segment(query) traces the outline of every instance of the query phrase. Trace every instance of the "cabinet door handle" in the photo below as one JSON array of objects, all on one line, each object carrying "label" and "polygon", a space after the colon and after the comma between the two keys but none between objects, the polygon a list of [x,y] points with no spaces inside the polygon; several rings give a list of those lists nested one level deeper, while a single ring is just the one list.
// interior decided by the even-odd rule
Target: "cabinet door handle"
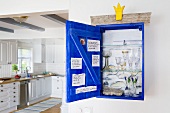
[{"label": "cabinet door handle", "polygon": [[3,87],[3,85],[0,86]]},{"label": "cabinet door handle", "polygon": [[12,92],[15,93],[17,92]]},{"label": "cabinet door handle", "polygon": [[17,89],[15,87],[12,89]]},{"label": "cabinet door handle", "polygon": [[59,87],[56,88],[59,89]]},{"label": "cabinet door handle", "polygon": [[0,91],[3,92],[3,90]]},{"label": "cabinet door handle", "polygon": [[14,83],[13,83],[14,85],[16,84]]},{"label": "cabinet door handle", "polygon": [[0,102],[3,103],[3,101]]},{"label": "cabinet door handle", "polygon": [[15,95],[14,98],[16,97]]},{"label": "cabinet door handle", "polygon": [[12,102],[17,102],[15,100]]}]

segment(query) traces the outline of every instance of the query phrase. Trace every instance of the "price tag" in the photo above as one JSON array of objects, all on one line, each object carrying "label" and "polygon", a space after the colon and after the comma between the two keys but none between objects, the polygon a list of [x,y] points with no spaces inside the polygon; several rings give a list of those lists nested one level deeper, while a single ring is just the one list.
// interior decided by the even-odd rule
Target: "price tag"
[{"label": "price tag", "polygon": [[71,69],[82,69],[82,58],[71,58]]},{"label": "price tag", "polygon": [[100,65],[100,55],[92,55],[92,66],[95,67],[99,67]]},{"label": "price tag", "polygon": [[98,40],[88,40],[88,46],[87,44],[88,50],[88,51],[92,51],[90,52],[95,51],[100,51],[100,41]]},{"label": "price tag", "polygon": [[78,86],[85,85],[85,73],[81,73],[83,74],[72,74],[72,86]]}]

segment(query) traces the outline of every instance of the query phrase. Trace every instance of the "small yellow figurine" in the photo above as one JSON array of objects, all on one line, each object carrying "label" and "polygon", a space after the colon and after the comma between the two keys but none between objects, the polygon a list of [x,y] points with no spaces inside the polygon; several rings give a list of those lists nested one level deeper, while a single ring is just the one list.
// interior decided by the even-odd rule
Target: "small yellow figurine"
[{"label": "small yellow figurine", "polygon": [[122,8],[119,2],[116,8],[116,6],[113,6],[115,10],[116,16],[116,20],[122,20],[123,11],[125,7],[126,6],[122,6]]}]

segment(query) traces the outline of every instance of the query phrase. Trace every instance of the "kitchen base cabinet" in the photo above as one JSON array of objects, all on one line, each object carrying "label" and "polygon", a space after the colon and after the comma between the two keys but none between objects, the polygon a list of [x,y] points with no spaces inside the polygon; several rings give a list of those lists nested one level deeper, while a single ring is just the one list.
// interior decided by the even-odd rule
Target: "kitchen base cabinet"
[{"label": "kitchen base cabinet", "polygon": [[63,78],[65,77],[56,76],[52,76],[52,93],[51,97],[53,97],[62,98],[63,94]]},{"label": "kitchen base cabinet", "polygon": [[29,90],[29,103],[31,104],[39,101],[44,99],[46,99],[42,97],[50,97],[51,93],[51,77],[45,77],[43,78],[39,78],[31,80],[30,79]]},{"label": "kitchen base cabinet", "polygon": [[6,112],[11,110],[10,109],[12,110],[10,111],[15,110],[16,110],[17,106],[18,104],[19,106],[19,84],[20,86],[19,82],[12,82],[14,83],[5,84],[1,84],[0,87],[0,112],[4,113],[8,113]]}]

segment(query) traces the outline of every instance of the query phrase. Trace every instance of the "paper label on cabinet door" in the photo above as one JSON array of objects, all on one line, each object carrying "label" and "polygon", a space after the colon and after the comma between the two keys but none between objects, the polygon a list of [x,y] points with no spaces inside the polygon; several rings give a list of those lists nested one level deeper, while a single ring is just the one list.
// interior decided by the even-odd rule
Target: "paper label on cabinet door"
[{"label": "paper label on cabinet door", "polygon": [[71,58],[71,69],[82,69],[82,58]]},{"label": "paper label on cabinet door", "polygon": [[95,51],[99,52],[100,50],[100,41],[98,40],[88,40],[87,47],[88,47],[87,50],[93,52],[91,51]]},{"label": "paper label on cabinet door", "polygon": [[100,55],[92,55],[92,66],[95,67],[99,67],[100,65]]},{"label": "paper label on cabinet door", "polygon": [[90,92],[95,91],[97,90],[97,86],[86,86],[88,87],[83,87],[77,88],[75,93],[77,94],[82,93]]},{"label": "paper label on cabinet door", "polygon": [[85,85],[85,73],[81,73],[83,74],[72,74],[72,86],[78,86]]}]

